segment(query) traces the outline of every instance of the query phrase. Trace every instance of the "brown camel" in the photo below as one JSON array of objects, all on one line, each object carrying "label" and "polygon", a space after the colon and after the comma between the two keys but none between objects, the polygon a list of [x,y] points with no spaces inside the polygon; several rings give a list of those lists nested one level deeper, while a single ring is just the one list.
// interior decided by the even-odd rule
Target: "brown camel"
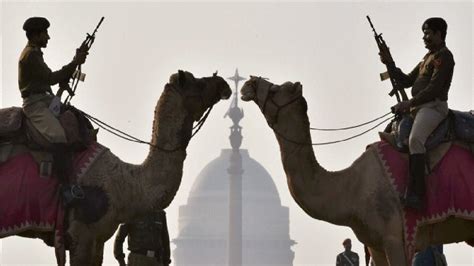
[{"label": "brown camel", "polygon": [[104,244],[114,233],[120,223],[127,222],[144,213],[153,210],[166,208],[172,201],[181,183],[183,165],[186,155],[186,148],[191,137],[193,128],[193,122],[199,120],[207,109],[211,107],[221,99],[228,99],[231,94],[230,88],[224,79],[215,74],[211,77],[195,78],[188,72],[180,71],[170,77],[170,81],[166,86],[156,106],[150,150],[146,160],[140,165],[135,165],[123,162],[119,158],[109,151],[102,155],[79,181],[80,184],[100,187],[106,192],[109,202],[109,207],[107,212],[99,221],[92,224],[85,224],[74,218],[74,211],[70,212],[68,233],[71,239],[71,249],[70,253],[71,265],[81,266],[88,265],[101,265],[103,253]]},{"label": "brown camel", "polygon": [[[368,246],[377,266],[389,265],[394,266],[403,266],[407,264],[404,246],[402,215],[402,207],[397,193],[386,176],[373,148],[368,149],[349,167],[341,171],[331,172],[323,168],[317,161],[312,148],[306,101],[302,95],[302,85],[298,82],[294,83],[288,82],[281,85],[275,85],[261,78],[252,77],[241,88],[242,100],[255,102],[263,113],[269,125],[273,129],[280,147],[282,163],[285,171],[290,192],[295,201],[307,214],[313,218],[334,224],[350,227],[361,242]],[[464,241],[474,238],[474,221],[451,218],[443,222],[421,228],[416,239],[416,249],[421,250],[433,243],[450,243]]]}]

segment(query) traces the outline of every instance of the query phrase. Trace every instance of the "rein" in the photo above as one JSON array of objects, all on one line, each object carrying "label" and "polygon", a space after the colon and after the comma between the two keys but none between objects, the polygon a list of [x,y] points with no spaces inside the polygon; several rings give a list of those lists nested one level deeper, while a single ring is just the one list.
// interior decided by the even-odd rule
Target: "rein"
[{"label": "rein", "polygon": [[[337,128],[314,128],[310,127],[310,130],[323,131],[340,131],[352,129],[360,127],[366,125],[370,124],[383,118],[391,114],[393,112],[389,112],[381,116],[367,122],[362,123],[357,125],[347,127]],[[393,118],[393,117],[394,116],[390,117]]]},{"label": "rein", "polygon": [[393,116],[392,116],[388,118],[379,123],[372,127],[364,131],[353,136],[347,138],[334,141],[315,143],[307,143],[295,141],[288,138],[283,135],[277,131],[275,129],[273,126],[270,126],[274,131],[276,135],[277,135],[283,139],[291,143],[299,145],[316,146],[321,146],[325,145],[334,144],[347,141],[356,138],[365,134],[371,131],[379,126],[395,117]]},{"label": "rein", "polygon": [[[264,98],[262,107],[259,109],[265,114],[266,107],[268,102],[271,102],[276,107],[275,122],[271,123],[267,121],[270,127],[274,131],[276,135],[288,142],[299,145],[305,145],[318,146],[334,144],[344,142],[356,138],[365,134],[371,131],[386,122],[394,118],[396,115],[388,116],[393,112],[389,112],[381,116],[364,123],[352,126],[339,128],[310,128],[310,130],[327,131],[339,131],[352,129],[367,125],[389,116],[389,117],[380,122],[374,126],[362,132],[347,138],[342,139],[333,141],[316,143],[307,143],[295,141],[290,139],[282,134],[276,130],[274,126],[278,121],[279,114],[281,110],[290,105],[304,98],[302,95],[295,98],[282,105],[278,105],[278,104],[274,102],[273,98],[270,98],[270,94],[272,93],[270,89],[273,84],[269,83],[268,87],[267,92]],[[260,101],[257,93],[256,102],[258,106]],[[258,77],[258,82],[263,79],[264,78]],[[259,87],[257,82],[256,87]],[[254,90],[258,91],[255,87]]]},{"label": "rein", "polygon": [[[172,149],[166,149],[159,146],[146,141],[140,139],[118,129],[78,109],[78,111],[84,115],[85,117],[89,119],[100,128],[101,128],[110,133],[118,137],[128,141],[142,144],[146,144],[161,151],[165,152],[169,152],[169,153],[184,149],[185,145],[178,146]],[[206,111],[206,112],[198,122],[194,125],[192,129],[195,130],[191,135],[191,136],[187,141],[188,143],[200,130],[204,124],[208,117],[214,105],[211,105]],[[179,95],[183,96],[183,95],[172,86],[174,91],[176,91]],[[197,97],[199,96],[193,95],[189,97]],[[202,96],[200,96],[200,97],[202,101]]]}]

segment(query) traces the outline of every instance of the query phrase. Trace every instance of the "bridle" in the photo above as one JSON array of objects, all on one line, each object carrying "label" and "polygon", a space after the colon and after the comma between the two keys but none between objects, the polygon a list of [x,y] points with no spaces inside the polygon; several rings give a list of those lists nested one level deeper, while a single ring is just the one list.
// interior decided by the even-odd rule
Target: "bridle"
[{"label": "bridle", "polygon": [[[267,122],[273,130],[273,125],[278,123],[279,113],[285,108],[298,101],[303,99],[302,95],[297,96],[285,103],[281,105],[275,102],[272,96],[276,93],[270,89],[274,84],[268,82],[268,86],[267,90],[258,90],[259,84],[264,78],[258,76],[257,82],[253,84],[253,88],[256,93],[256,97],[255,101],[261,110],[263,114],[266,114],[267,106],[269,103],[273,105],[276,110],[275,114],[271,114],[270,118],[274,117],[274,121],[270,121],[267,118]],[[263,104],[260,104],[261,101],[259,95],[262,95],[263,99]],[[264,95],[261,94],[264,93]]]},{"label": "bridle", "polygon": [[[284,140],[293,144],[307,146],[326,145],[344,142],[353,139],[362,135],[374,129],[383,123],[394,117],[389,117],[376,125],[363,132],[347,138],[339,140],[326,142],[314,143],[308,142],[308,143],[296,141],[289,138],[284,135],[275,129],[274,125],[278,123],[279,114],[284,108],[300,100],[304,100],[303,95],[296,96],[296,97],[281,105],[277,104],[272,97],[275,92],[270,89],[274,84],[269,83],[267,90],[258,90],[259,83],[266,78],[258,77],[253,77],[257,79],[256,83],[252,83],[252,87],[256,94],[255,101],[266,118],[268,124],[275,134]],[[345,128],[333,129],[325,129],[309,128],[314,130],[329,131],[333,131],[350,129],[355,128],[374,122],[383,118],[390,114],[390,112],[380,117],[359,125]],[[269,103],[273,105],[276,110],[274,114],[266,115],[265,111],[271,112],[267,108]]]}]

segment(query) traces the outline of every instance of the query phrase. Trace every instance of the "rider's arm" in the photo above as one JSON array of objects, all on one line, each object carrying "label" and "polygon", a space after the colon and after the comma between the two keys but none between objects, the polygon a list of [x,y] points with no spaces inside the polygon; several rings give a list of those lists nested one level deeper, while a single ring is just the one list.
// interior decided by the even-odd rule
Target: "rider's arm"
[{"label": "rider's arm", "polygon": [[407,88],[411,87],[414,83],[419,73],[419,69],[421,62],[420,63],[416,65],[412,71],[408,74],[403,73],[403,72],[401,69],[397,68],[395,72],[394,70],[395,77],[394,78],[404,87],[402,88]]},{"label": "rider's arm", "polygon": [[72,75],[77,65],[74,61],[64,66],[59,70],[54,72],[49,68],[45,62],[41,51],[32,51],[28,58],[28,64],[30,64],[30,69],[32,69],[32,74],[35,80],[41,81],[42,83],[50,85],[54,85],[62,81],[69,79]]}]

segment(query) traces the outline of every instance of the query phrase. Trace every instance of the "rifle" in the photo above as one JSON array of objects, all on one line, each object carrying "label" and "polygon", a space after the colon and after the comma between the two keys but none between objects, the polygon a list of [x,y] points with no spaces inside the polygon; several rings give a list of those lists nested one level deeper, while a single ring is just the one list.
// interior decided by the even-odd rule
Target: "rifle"
[{"label": "rifle", "polygon": [[[60,97],[65,89],[69,94],[66,98],[64,103],[67,104],[72,98],[75,94],[79,81],[84,81],[85,77],[85,73],[81,73],[81,66],[83,65],[78,65],[72,76],[71,86],[69,85],[69,81],[61,82],[59,85],[60,88],[57,94]],[[104,17],[102,17],[94,30],[92,34],[87,33],[86,39],[82,42],[81,46],[77,49],[84,52],[88,52],[93,44],[95,39],[95,35],[97,31],[104,19]]]},{"label": "rifle", "polygon": [[394,73],[397,69],[388,47],[382,37],[382,33],[378,34],[377,33],[371,21],[369,16],[366,16],[371,27],[374,33],[374,37],[378,46],[380,54],[384,54],[388,56],[386,59],[390,62],[386,62],[387,71],[379,75],[382,81],[389,78],[392,85],[392,89],[389,94],[391,96],[395,95],[397,99],[397,102],[401,102],[399,93],[400,93],[403,101],[409,100],[405,92],[403,87],[399,84],[395,78],[395,73]]}]

